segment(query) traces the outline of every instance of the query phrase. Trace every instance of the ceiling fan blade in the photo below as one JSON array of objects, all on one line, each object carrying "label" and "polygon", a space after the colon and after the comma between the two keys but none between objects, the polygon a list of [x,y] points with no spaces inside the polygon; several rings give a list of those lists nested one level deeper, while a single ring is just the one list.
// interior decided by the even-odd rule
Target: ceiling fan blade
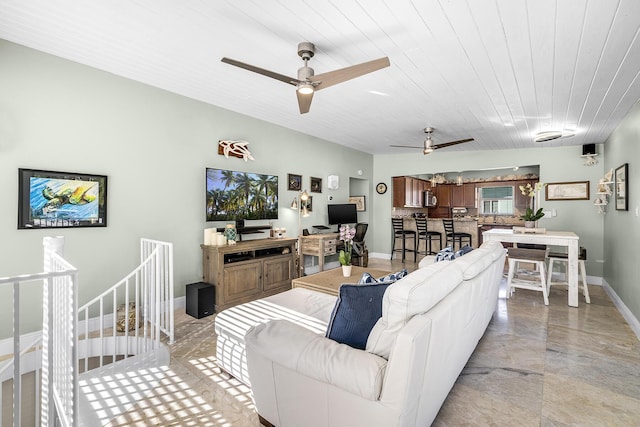
[{"label": "ceiling fan blade", "polygon": [[398,145],[390,145],[390,147],[403,148],[410,148],[417,149],[421,149],[424,148],[420,146],[416,146]]},{"label": "ceiling fan blade", "polygon": [[298,101],[300,113],[303,114],[309,112],[311,103],[313,96],[313,92],[312,92],[308,94],[302,94],[298,91],[296,91],[296,93]]},{"label": "ceiling fan blade", "polygon": [[384,57],[378,59],[351,66],[309,77],[309,80],[315,83],[319,82],[315,88],[316,91],[344,82],[349,80],[378,70],[390,66],[390,63],[388,57]]},{"label": "ceiling fan blade", "polygon": [[220,61],[241,68],[275,79],[295,86],[300,82],[298,79],[287,76],[245,63],[230,58],[224,57]]},{"label": "ceiling fan blade", "polygon": [[467,138],[469,139],[465,139],[454,141],[438,144],[434,144],[432,148],[434,149],[443,148],[455,145],[472,141],[474,141],[474,138]]}]

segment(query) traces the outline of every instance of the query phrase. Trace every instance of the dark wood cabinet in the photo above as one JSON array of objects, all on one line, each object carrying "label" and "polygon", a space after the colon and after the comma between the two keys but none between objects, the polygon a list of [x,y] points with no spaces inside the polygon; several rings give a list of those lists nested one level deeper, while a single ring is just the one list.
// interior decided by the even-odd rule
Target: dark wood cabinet
[{"label": "dark wood cabinet", "polygon": [[464,199],[464,207],[469,208],[477,208],[476,195],[476,187],[474,183],[467,183],[463,185]]},{"label": "dark wood cabinet", "polygon": [[435,187],[435,191],[437,199],[437,207],[451,207],[452,197],[452,185],[448,184],[440,184]]},{"label": "dark wood cabinet", "polygon": [[539,180],[524,180],[514,181],[514,205],[515,209],[520,210],[524,210],[528,207],[530,207],[531,198],[527,195],[523,195],[519,187],[521,185],[525,186],[529,184],[533,187]]},{"label": "dark wood cabinet", "polygon": [[423,207],[423,193],[428,187],[428,183],[421,179],[412,177],[403,176],[399,177],[393,177],[393,207]]}]

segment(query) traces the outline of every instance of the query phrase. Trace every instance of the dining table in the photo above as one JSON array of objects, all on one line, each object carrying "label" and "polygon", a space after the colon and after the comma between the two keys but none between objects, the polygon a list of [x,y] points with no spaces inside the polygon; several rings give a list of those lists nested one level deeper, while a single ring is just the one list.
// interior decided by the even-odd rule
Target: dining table
[{"label": "dining table", "polygon": [[568,305],[572,307],[578,307],[578,246],[579,237],[574,232],[562,231],[552,231],[546,230],[542,233],[526,232],[517,232],[511,229],[494,228],[483,232],[483,240],[492,240],[509,243],[520,244],[527,244],[546,245],[567,247],[568,253],[567,281],[568,283]]}]

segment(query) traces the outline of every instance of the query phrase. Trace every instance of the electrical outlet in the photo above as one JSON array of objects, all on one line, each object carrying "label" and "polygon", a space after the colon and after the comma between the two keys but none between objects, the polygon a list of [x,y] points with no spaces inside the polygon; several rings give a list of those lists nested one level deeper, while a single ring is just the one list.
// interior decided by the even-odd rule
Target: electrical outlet
[{"label": "electrical outlet", "polygon": [[333,196],[331,195],[328,196],[328,201],[332,201],[333,200]]}]

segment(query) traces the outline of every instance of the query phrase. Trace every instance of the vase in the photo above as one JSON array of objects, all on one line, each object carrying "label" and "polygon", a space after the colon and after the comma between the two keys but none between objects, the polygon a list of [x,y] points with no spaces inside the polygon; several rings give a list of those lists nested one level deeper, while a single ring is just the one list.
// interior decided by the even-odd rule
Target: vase
[{"label": "vase", "polygon": [[352,265],[342,265],[343,278],[344,277],[350,277],[351,275]]},{"label": "vase", "polygon": [[534,221],[525,221],[525,228],[535,228],[536,226],[536,222]]}]

